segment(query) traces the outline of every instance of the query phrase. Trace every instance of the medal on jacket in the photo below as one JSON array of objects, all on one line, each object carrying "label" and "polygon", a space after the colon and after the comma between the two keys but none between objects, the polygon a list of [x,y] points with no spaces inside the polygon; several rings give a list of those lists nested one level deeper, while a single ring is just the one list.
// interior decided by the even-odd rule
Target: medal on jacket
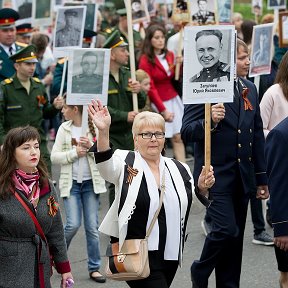
[{"label": "medal on jacket", "polygon": [[133,178],[134,177],[138,174],[138,170],[128,165],[127,170],[128,174],[126,182],[129,186],[132,182]]}]

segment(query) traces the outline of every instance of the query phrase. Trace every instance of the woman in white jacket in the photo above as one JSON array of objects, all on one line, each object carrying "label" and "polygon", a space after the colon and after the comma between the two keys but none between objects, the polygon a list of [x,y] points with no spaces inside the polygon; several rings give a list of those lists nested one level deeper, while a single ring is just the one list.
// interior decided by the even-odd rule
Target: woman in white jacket
[{"label": "woman in white jacket", "polygon": [[[84,224],[86,237],[88,258],[88,270],[91,279],[102,284],[106,281],[105,277],[101,275],[99,271],[101,263],[99,243],[98,220],[99,194],[106,192],[105,182],[100,175],[95,162],[93,153],[88,153],[89,148],[93,145],[93,141],[95,137],[95,130],[93,124],[89,123],[89,131],[87,136],[82,136],[82,112],[83,106],[72,106],[64,104],[62,112],[66,121],[59,128],[51,154],[51,159],[52,163],[61,165],[61,169],[59,183],[60,195],[63,199],[66,214],[65,235],[68,249],[73,238],[81,225],[82,211],[84,218]],[[79,161],[81,157],[83,161],[82,169],[83,173],[81,183],[77,179],[79,168]]]}]

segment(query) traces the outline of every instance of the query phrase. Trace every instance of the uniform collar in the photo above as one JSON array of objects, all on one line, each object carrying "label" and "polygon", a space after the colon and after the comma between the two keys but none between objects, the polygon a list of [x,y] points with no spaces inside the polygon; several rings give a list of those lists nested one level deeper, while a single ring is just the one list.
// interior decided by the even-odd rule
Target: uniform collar
[{"label": "uniform collar", "polygon": [[219,66],[221,65],[220,61],[219,61],[211,67],[207,68],[203,68],[203,71],[207,72],[212,73],[218,70]]}]

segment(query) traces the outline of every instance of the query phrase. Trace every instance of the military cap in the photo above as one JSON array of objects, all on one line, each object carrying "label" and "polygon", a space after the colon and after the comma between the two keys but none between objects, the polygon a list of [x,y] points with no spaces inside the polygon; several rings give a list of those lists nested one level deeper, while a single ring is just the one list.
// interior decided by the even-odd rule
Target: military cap
[{"label": "military cap", "polygon": [[110,10],[114,10],[115,8],[115,7],[114,3],[110,2],[106,1],[108,2],[105,2],[103,6],[104,10],[108,10],[109,11]]},{"label": "military cap", "polygon": [[83,42],[84,43],[90,43],[92,42],[92,38],[98,34],[92,30],[86,29],[84,29]]},{"label": "military cap", "polygon": [[127,16],[127,12],[126,8],[121,8],[123,9],[119,9],[115,12],[120,16]]},{"label": "military cap", "polygon": [[26,23],[16,26],[17,35],[18,34],[25,36],[30,36],[33,31],[33,28],[31,24],[29,23]]},{"label": "military cap", "polygon": [[110,48],[110,49],[118,47],[128,46],[128,43],[125,42],[123,38],[124,37],[121,37],[119,32],[118,30],[114,30],[110,35],[105,42],[103,46],[103,48]]},{"label": "military cap", "polygon": [[74,17],[78,16],[78,11],[74,9],[68,9],[64,11],[64,14],[68,16],[76,16]]},{"label": "military cap", "polygon": [[38,62],[36,54],[36,47],[33,45],[28,45],[28,46],[20,50],[16,53],[13,55],[9,57],[13,62],[18,63],[23,62],[30,63],[34,63]]},{"label": "military cap", "polygon": [[7,29],[15,27],[15,21],[19,19],[19,15],[18,12],[10,8],[2,8],[4,9],[0,9],[0,29]]}]

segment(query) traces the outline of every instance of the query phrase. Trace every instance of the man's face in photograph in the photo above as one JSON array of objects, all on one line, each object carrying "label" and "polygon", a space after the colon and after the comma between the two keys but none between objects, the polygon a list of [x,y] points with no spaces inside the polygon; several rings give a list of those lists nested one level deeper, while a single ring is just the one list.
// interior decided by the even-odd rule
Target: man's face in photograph
[{"label": "man's face in photograph", "polygon": [[75,16],[71,14],[67,14],[66,16],[65,14],[66,24],[66,25],[71,26],[73,26],[74,22]]},{"label": "man's face in photograph", "polygon": [[97,65],[97,57],[92,55],[89,55],[84,57],[81,63],[81,66],[84,74],[88,76],[89,76],[93,75],[96,69]]},{"label": "man's face in photograph", "polygon": [[218,37],[214,35],[204,35],[200,37],[199,37],[196,42],[196,51],[198,59],[201,65],[205,68],[209,68],[211,67],[218,62],[221,55],[222,45],[220,42]]},{"label": "man's face in photograph", "polygon": [[199,9],[199,10],[203,12],[207,10],[207,2],[205,1],[199,1],[198,5]]}]

